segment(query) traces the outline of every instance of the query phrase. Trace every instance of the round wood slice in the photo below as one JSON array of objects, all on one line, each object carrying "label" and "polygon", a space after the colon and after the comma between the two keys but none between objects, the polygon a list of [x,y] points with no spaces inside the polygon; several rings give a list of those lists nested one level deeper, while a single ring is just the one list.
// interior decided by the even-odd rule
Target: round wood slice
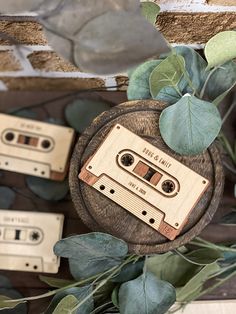
[{"label": "round wood slice", "polygon": [[[170,150],[162,140],[158,126],[159,117],[161,112],[165,105],[159,102],[151,100],[135,101],[127,102],[115,107],[111,110],[104,113],[94,120],[92,124],[83,134],[79,139],[72,158],[70,170],[70,186],[72,198],[79,216],[86,225],[93,230],[109,233],[128,242],[130,252],[134,252],[138,254],[147,254],[164,252],[178,247],[185,244],[198,235],[201,231],[211,220],[217,209],[223,191],[224,179],[220,155],[215,144],[214,144],[203,154],[191,157],[181,156]],[[192,211],[190,215],[187,223],[181,234],[173,241],[169,240],[124,209],[94,189],[78,179],[78,175],[82,166],[95,151],[105,138],[111,128],[118,123],[122,125],[192,169],[201,175],[209,179],[211,184],[201,199]]]}]

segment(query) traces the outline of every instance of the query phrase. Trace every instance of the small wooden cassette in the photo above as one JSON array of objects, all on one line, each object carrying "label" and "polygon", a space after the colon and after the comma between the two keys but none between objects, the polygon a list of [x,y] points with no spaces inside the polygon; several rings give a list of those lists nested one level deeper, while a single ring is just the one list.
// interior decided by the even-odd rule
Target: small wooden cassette
[{"label": "small wooden cassette", "polygon": [[57,214],[33,212],[29,212],[8,210],[0,210],[0,269],[7,270],[36,272],[57,273],[60,263],[60,259],[53,253],[53,248],[57,241],[61,239],[63,227],[64,217],[62,214]]},{"label": "small wooden cassette", "polygon": [[51,124],[32,120],[16,117],[4,114],[0,114],[0,130],[1,134],[0,147],[0,169],[12,171],[31,175],[59,181],[63,180],[67,174],[69,158],[74,138],[74,130],[70,128]]},{"label": "small wooden cassette", "polygon": [[181,231],[187,222],[188,216],[210,184],[208,180],[151,144],[130,131],[121,125],[117,124],[112,129],[104,141],[94,154],[86,163],[81,170],[79,178],[115,202],[169,239],[173,241]]}]

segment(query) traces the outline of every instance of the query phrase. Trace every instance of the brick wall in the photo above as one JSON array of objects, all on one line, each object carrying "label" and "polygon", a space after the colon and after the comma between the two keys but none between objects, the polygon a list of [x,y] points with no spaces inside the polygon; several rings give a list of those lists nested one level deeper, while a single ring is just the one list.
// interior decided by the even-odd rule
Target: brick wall
[{"label": "brick wall", "polygon": [[[0,16],[0,90],[77,90],[95,88],[104,88],[123,85],[127,83],[127,78],[123,75],[107,77],[97,77],[94,75],[81,72],[80,70],[61,58],[49,47],[43,32],[42,26],[37,22],[35,17],[29,15],[25,16]],[[161,6],[161,13],[157,20],[157,27],[162,31],[164,35],[173,45],[180,44],[187,44],[197,48],[202,47],[207,40],[215,34],[224,30],[236,29],[236,0],[152,0]],[[8,36],[14,37],[20,46],[8,40]]]}]

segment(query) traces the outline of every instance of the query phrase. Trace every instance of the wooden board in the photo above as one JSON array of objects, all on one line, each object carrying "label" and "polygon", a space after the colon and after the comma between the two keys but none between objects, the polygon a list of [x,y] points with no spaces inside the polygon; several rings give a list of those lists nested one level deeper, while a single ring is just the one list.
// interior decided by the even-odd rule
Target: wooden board
[{"label": "wooden board", "polygon": [[[72,198],[79,216],[87,226],[94,230],[107,232],[125,240],[129,245],[130,251],[140,254],[148,254],[167,251],[180,246],[188,242],[194,237],[199,234],[204,227],[210,222],[219,204],[223,189],[223,174],[220,155],[214,143],[205,153],[192,157],[181,156],[174,153],[166,146],[161,137],[158,126],[158,122],[161,110],[166,106],[158,101],[147,101],[134,101],[122,104],[103,114],[94,121],[92,125],[88,128],[80,138],[76,146],[72,159],[70,170],[70,183]],[[174,241],[170,241],[126,211],[121,207],[102,195],[86,184],[78,180],[78,174],[82,166],[95,151],[107,135],[111,128],[118,123],[122,125],[151,143],[152,144],[178,160],[210,181],[211,185],[190,215],[188,222],[182,232]]]},{"label": "wooden board", "polygon": [[202,302],[204,301],[199,301],[188,304],[185,308],[180,310],[175,313],[177,314],[200,314],[198,313],[205,314],[235,314],[236,312],[236,301],[234,300],[229,300],[227,301],[208,301]]}]

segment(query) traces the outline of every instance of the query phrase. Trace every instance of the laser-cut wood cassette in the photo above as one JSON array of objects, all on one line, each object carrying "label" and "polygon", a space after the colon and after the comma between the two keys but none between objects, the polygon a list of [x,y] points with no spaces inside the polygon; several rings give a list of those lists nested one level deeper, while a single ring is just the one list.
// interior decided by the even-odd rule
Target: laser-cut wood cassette
[{"label": "laser-cut wood cassette", "polygon": [[79,178],[118,204],[144,222],[169,239],[174,240],[184,227],[191,212],[210,184],[209,180],[189,168],[151,144],[130,131],[118,123],[111,130],[103,142],[93,156],[92,155],[80,171]]},{"label": "laser-cut wood cassette", "polygon": [[7,210],[0,210],[0,269],[8,270],[38,272],[57,273],[60,265],[60,258],[55,255],[53,251],[53,248],[57,241],[61,239],[63,227],[64,217],[62,214],[21,211]]},{"label": "laser-cut wood cassette", "polygon": [[0,144],[0,169],[2,169],[31,175],[59,181],[63,180],[67,173],[70,153],[74,139],[75,133],[73,129],[68,127],[60,126],[38,121],[16,117],[4,114],[0,114],[0,131],[1,135]]}]

